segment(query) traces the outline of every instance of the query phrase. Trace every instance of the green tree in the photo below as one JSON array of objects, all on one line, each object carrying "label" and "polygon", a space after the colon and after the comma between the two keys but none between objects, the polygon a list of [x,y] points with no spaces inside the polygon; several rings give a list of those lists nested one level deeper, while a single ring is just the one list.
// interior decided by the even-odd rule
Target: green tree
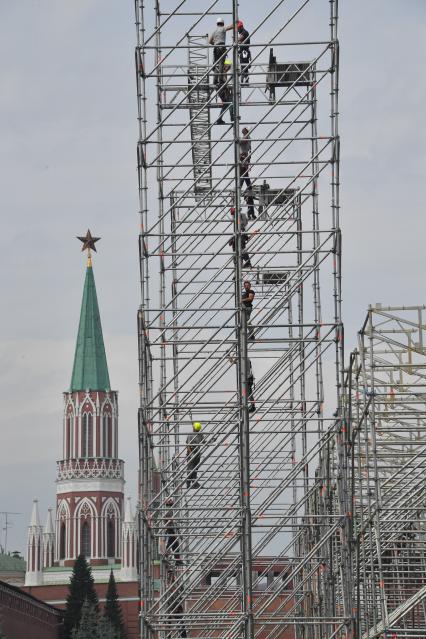
[{"label": "green tree", "polygon": [[117,631],[119,639],[124,639],[125,633],[122,612],[118,599],[118,593],[113,572],[111,569],[106,597],[106,601],[104,611],[104,617],[109,620],[111,624]]},{"label": "green tree", "polygon": [[94,604],[90,604],[86,598],[83,604],[81,611],[81,617],[78,626],[73,629],[71,635],[73,639],[98,639],[100,636],[98,632],[98,613]]},{"label": "green tree", "polygon": [[89,604],[86,600],[82,608],[82,612],[79,626],[73,629],[72,634],[72,639],[120,639],[119,631],[114,628],[109,620],[103,617],[100,618],[94,605]]},{"label": "green tree", "polygon": [[81,618],[83,605],[86,600],[89,606],[92,605],[97,615],[99,610],[98,599],[94,586],[94,581],[91,569],[84,556],[80,555],[75,562],[69,586],[69,595],[68,593],[64,618],[65,638],[70,639],[72,636],[72,630],[78,627]]},{"label": "green tree", "polygon": [[98,627],[99,639],[121,639],[120,631],[115,629],[112,625],[110,621],[104,617],[100,619]]}]

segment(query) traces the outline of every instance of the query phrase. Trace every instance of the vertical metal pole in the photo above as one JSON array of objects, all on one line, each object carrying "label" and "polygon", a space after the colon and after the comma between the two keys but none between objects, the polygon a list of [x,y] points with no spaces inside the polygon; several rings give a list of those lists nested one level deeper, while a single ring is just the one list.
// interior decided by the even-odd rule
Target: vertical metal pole
[{"label": "vertical metal pole", "polygon": [[233,40],[232,56],[233,60],[233,115],[235,179],[235,220],[234,224],[235,266],[235,302],[237,325],[237,341],[238,359],[237,364],[238,390],[240,409],[239,447],[240,469],[241,541],[243,598],[242,605],[244,617],[244,639],[254,639],[254,626],[252,604],[252,548],[251,525],[250,484],[250,425],[248,408],[247,357],[247,316],[242,301],[241,280],[242,276],[241,245],[241,189],[240,185],[239,98],[238,51],[238,33],[237,29],[238,13],[238,0],[232,0]]},{"label": "vertical metal pole", "polygon": [[372,453],[372,467],[374,474],[374,515],[371,524],[374,531],[374,535],[372,539],[376,547],[377,559],[377,568],[372,566],[372,572],[378,580],[378,589],[381,613],[381,619],[385,627],[389,625],[385,585],[383,571],[382,548],[380,521],[382,514],[381,480],[380,476],[379,463],[377,456],[377,451],[376,430],[377,426],[376,409],[374,368],[375,364],[374,351],[374,335],[373,310],[370,310],[369,315],[368,336],[369,334],[369,365],[371,373],[371,385],[369,389],[372,399],[370,404],[369,417],[369,437],[371,437]]},{"label": "vertical metal pole", "polygon": [[247,314],[242,308],[240,312],[241,320],[240,341],[239,345],[240,385],[240,426],[239,441],[240,463],[240,497],[241,519],[241,532],[243,587],[244,639],[254,639],[254,625],[252,605],[252,548],[251,525],[250,482],[250,425],[248,407],[248,391],[247,374],[248,370],[247,359]]}]

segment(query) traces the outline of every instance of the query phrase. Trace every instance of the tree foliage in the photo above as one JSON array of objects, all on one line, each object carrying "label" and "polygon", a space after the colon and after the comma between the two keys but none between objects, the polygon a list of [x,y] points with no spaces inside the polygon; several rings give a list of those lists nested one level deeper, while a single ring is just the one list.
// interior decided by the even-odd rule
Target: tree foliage
[{"label": "tree foliage", "polygon": [[118,632],[119,639],[124,639],[125,635],[123,619],[121,607],[119,603],[117,589],[113,572],[111,569],[106,598],[104,613],[105,618],[109,620],[114,629]]},{"label": "tree foliage", "polygon": [[74,628],[71,635],[72,639],[120,639],[119,631],[114,628],[109,620],[104,617],[100,617],[95,606],[86,600],[83,605],[80,622],[78,627]]},{"label": "tree foliage", "polygon": [[98,637],[98,614],[94,605],[89,603],[86,598],[81,610],[81,617],[78,626],[73,629],[72,634],[72,639],[86,639]]},{"label": "tree foliage", "polygon": [[71,639],[73,629],[78,628],[82,614],[83,605],[86,601],[88,608],[92,607],[97,615],[99,611],[98,599],[94,585],[94,581],[91,569],[84,556],[80,555],[75,562],[69,586],[69,595],[68,593],[64,619],[65,635],[66,639]]}]

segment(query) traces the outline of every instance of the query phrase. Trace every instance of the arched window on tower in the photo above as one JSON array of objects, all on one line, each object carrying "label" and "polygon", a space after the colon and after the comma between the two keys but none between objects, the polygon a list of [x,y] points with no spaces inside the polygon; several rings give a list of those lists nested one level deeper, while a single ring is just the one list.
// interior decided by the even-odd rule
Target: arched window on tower
[{"label": "arched window on tower", "polygon": [[82,457],[93,457],[93,417],[91,413],[84,413],[82,417]]},{"label": "arched window on tower", "polygon": [[107,558],[111,558],[115,557],[115,523],[112,519],[107,522]]},{"label": "arched window on tower", "polygon": [[68,459],[71,455],[70,456],[71,446],[71,435],[72,421],[71,416],[69,413],[66,419],[66,432],[65,453],[65,458]]},{"label": "arched window on tower", "polygon": [[60,526],[60,537],[59,552],[59,556],[60,560],[65,559],[66,553],[66,527],[65,522],[62,522]]},{"label": "arched window on tower", "polygon": [[91,558],[91,536],[90,525],[88,521],[83,521],[81,525],[81,553],[87,558]]},{"label": "arched window on tower", "polygon": [[103,418],[103,457],[111,457],[111,431],[110,427],[111,421],[111,415],[108,413],[104,413]]}]

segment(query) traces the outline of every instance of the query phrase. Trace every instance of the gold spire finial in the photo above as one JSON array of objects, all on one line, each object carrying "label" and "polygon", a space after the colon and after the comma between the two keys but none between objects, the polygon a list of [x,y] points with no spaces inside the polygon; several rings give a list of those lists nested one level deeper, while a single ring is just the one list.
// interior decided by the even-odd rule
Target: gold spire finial
[{"label": "gold spire finial", "polygon": [[91,249],[92,250],[96,251],[95,243],[101,239],[100,237],[93,237],[88,229],[85,237],[77,236],[78,239],[83,243],[82,250],[83,251],[87,250],[87,267],[92,267]]}]

